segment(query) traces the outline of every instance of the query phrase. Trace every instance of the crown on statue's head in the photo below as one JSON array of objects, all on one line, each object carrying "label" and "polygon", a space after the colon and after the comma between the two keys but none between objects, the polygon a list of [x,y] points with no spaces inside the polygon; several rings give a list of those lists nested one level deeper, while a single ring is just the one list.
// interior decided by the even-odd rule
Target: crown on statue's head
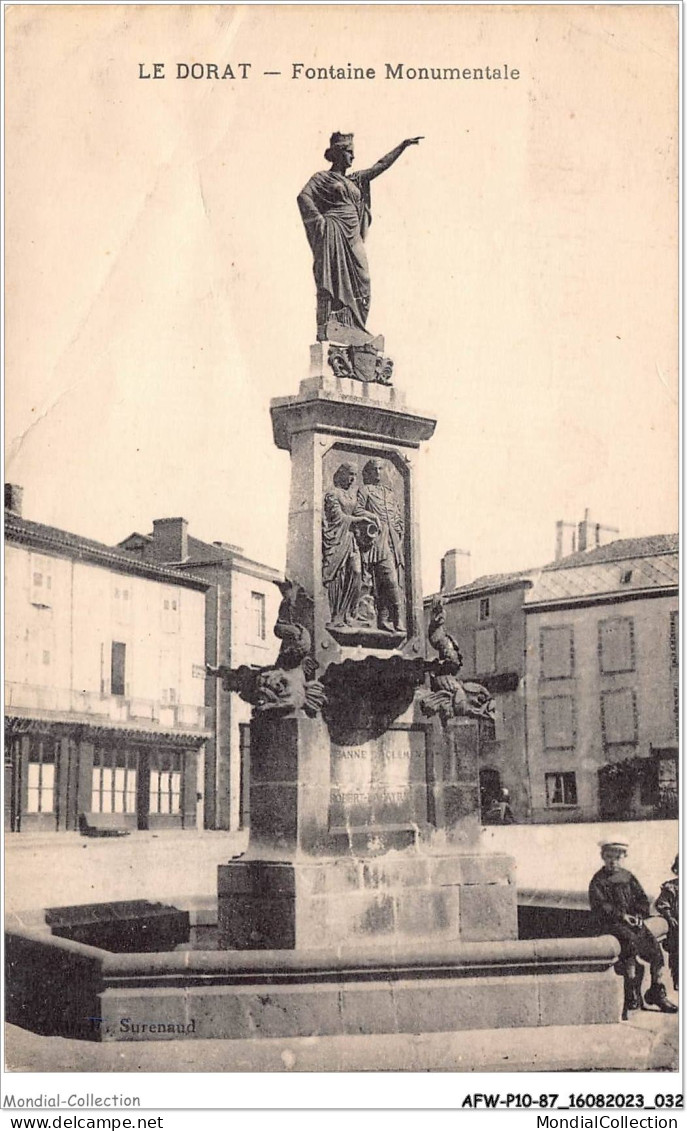
[{"label": "crown on statue's head", "polygon": [[347,134],[339,132],[334,132],[330,138],[330,147],[340,147],[351,145],[353,142],[354,133],[349,133]]}]

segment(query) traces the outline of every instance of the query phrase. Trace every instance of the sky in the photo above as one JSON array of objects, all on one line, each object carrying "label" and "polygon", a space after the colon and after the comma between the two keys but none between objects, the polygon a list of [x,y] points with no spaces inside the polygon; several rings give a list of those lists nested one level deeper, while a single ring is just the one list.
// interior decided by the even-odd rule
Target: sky
[{"label": "sky", "polygon": [[[24,486],[24,516],[112,544],[134,531],[149,532],[154,518],[184,515],[196,537],[239,544],[253,558],[284,568],[290,459],[272,443],[269,399],[297,393],[315,336],[313,266],[295,200],[300,188],[320,168],[331,131],[355,132],[356,169],[369,165],[406,137],[425,136],[372,186],[372,221],[367,243],[373,292],[368,328],[383,335],[408,403],[439,422],[418,463],[424,591],[438,589],[440,556],[452,546],[471,551],[473,575],[537,566],[553,559],[556,519],[580,521],[585,510],[626,537],[677,530],[677,9],[647,6],[239,7],[212,5],[56,6],[11,7],[6,14],[6,479]],[[385,63],[410,67],[510,67],[521,77],[502,81],[385,79]],[[292,63],[376,68],[375,80],[292,79]],[[236,79],[176,79],[179,63],[231,64]],[[141,79],[155,61],[165,63],[163,80]],[[240,62],[251,62],[248,79],[238,79]]]}]

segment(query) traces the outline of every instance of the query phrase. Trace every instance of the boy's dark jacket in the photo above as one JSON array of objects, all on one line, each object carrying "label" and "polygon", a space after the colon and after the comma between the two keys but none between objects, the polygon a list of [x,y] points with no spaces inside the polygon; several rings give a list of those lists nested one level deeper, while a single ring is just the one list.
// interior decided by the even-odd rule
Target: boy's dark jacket
[{"label": "boy's dark jacket", "polygon": [[610,925],[622,923],[624,915],[632,915],[644,918],[648,917],[650,908],[648,897],[634,875],[626,869],[620,868],[613,873],[608,872],[602,867],[593,877],[589,886],[589,901],[592,912],[599,921]]},{"label": "boy's dark jacket", "polygon": [[679,880],[677,878],[666,881],[662,886],[660,893],[656,901],[656,913],[660,915],[667,921],[669,928],[676,929],[678,925],[679,917]]}]

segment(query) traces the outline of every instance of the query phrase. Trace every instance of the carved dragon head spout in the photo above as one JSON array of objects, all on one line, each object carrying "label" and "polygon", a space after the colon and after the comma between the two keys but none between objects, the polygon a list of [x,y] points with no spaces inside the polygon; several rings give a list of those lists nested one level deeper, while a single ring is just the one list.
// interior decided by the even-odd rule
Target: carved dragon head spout
[{"label": "carved dragon head spout", "polygon": [[467,681],[462,681],[451,675],[430,677],[432,690],[421,699],[420,706],[423,713],[427,716],[439,715],[444,723],[452,718],[464,717],[487,721],[493,723],[495,719],[495,702],[487,689],[478,683]]},{"label": "carved dragon head spout", "polygon": [[284,714],[290,714],[302,710],[311,717],[318,714],[326,700],[323,686],[319,681],[307,678],[306,673],[301,666],[286,670],[277,668],[263,670],[258,675],[253,701],[256,715],[274,711]]}]

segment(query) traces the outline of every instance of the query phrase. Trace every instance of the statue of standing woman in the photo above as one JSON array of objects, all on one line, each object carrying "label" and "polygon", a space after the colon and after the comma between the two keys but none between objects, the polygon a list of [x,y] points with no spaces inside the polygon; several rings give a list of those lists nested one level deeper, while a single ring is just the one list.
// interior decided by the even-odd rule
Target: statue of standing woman
[{"label": "statue of standing woman", "polygon": [[362,592],[362,560],[357,538],[357,528],[365,519],[356,514],[357,498],[350,490],[356,478],[356,469],[349,463],[342,463],[333,475],[333,486],[325,493],[323,507],[322,547],[323,551],[323,582],[327,590],[332,624],[337,627],[350,626],[356,623],[359,602]]},{"label": "statue of standing woman", "polygon": [[370,181],[391,167],[408,145],[418,144],[422,137],[406,139],[368,169],[347,174],[354,159],[353,135],[334,132],[324,158],[331,162],[331,170],[315,173],[298,196],[298,203],[313,257],[317,296],[317,341],[325,340],[328,320],[332,319],[340,325],[365,332],[370,303],[370,279],[364,241],[371,220],[370,203]]}]

